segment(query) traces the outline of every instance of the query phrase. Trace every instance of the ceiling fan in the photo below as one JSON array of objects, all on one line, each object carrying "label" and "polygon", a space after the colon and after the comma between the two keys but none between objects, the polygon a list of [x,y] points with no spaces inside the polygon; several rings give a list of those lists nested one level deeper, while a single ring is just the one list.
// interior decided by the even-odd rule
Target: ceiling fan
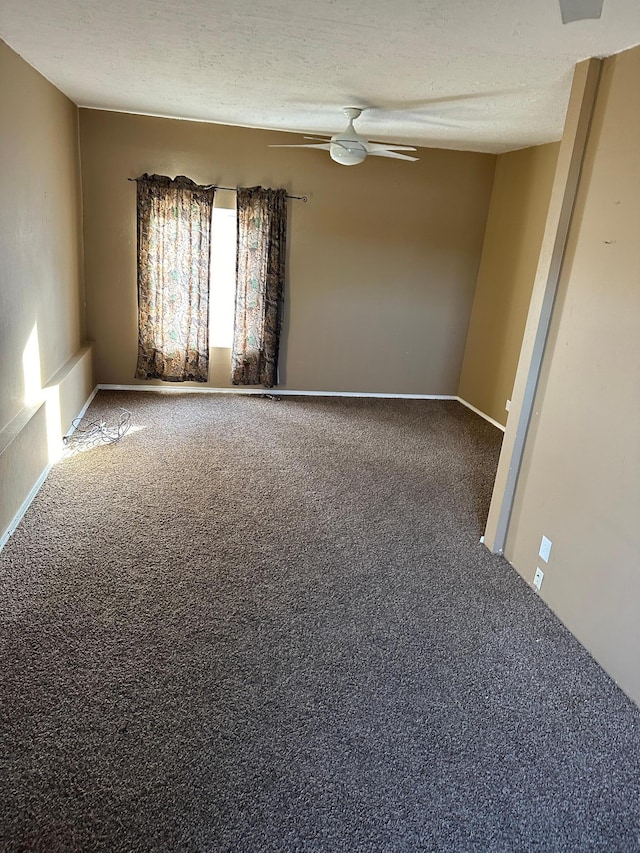
[{"label": "ceiling fan", "polygon": [[361,163],[370,155],[417,162],[418,158],[399,153],[405,151],[416,151],[415,147],[372,142],[359,135],[352,124],[361,114],[363,109],[355,107],[344,107],[343,112],[349,121],[346,129],[333,135],[329,138],[315,137],[303,137],[307,139],[313,139],[318,140],[311,143],[272,145],[268,147],[307,148],[329,151],[331,158],[336,162],[343,165],[356,165]]}]

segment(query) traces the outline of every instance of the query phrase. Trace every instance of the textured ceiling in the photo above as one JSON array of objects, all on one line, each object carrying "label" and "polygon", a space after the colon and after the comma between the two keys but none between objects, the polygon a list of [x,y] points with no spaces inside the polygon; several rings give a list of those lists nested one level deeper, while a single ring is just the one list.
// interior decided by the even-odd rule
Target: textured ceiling
[{"label": "textured ceiling", "polygon": [[367,137],[424,146],[500,152],[559,139],[574,65],[581,58],[610,55],[640,42],[640,0],[605,0],[602,19],[562,25],[557,0],[373,0],[108,0],[2,0],[0,7],[0,36],[18,53],[80,106],[290,131],[333,133],[347,125],[340,108],[349,105],[368,107],[356,126]]}]

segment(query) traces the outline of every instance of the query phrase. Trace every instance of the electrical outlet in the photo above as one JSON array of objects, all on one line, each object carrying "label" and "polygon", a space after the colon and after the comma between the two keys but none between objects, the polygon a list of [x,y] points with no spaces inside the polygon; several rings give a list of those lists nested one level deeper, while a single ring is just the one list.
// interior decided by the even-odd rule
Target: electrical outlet
[{"label": "electrical outlet", "polygon": [[508,412],[510,411],[511,401],[510,399],[507,399],[505,406],[505,410]]},{"label": "electrical outlet", "polygon": [[533,585],[536,590],[540,591],[544,576],[544,572],[537,566],[533,581]]},{"label": "electrical outlet", "polygon": [[539,550],[539,555],[541,559],[548,563],[552,546],[552,542],[547,537],[543,535],[542,538]]}]

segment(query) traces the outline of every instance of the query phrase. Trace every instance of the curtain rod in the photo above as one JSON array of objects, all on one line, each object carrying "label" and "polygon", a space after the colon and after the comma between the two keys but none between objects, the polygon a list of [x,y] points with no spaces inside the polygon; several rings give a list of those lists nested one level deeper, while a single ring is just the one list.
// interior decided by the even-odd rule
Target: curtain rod
[{"label": "curtain rod", "polygon": [[[237,192],[237,188],[227,187],[214,184],[209,185],[205,185],[200,188],[205,189],[219,189],[221,190]],[[308,202],[308,196],[299,196],[286,194],[286,198],[290,199],[299,200],[303,201],[304,203]],[[136,182],[142,178],[128,178],[127,180],[131,182]]]}]

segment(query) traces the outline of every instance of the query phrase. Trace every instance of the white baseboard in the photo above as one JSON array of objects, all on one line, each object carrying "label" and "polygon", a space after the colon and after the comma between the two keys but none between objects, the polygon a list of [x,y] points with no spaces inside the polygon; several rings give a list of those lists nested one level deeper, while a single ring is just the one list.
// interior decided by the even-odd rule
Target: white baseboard
[{"label": "white baseboard", "polygon": [[397,399],[414,399],[459,400],[455,395],[435,395],[353,392],[323,391],[281,390],[277,388],[250,388],[242,386],[235,386],[231,388],[220,388],[185,386],[132,385],[98,384],[97,390],[128,391],[152,391],[164,393],[184,393],[225,394],[257,395],[278,397],[285,396],[337,397]]},{"label": "white baseboard", "polygon": [[[52,467],[52,463],[49,462],[33,486],[11,521],[7,528],[0,537],[0,552],[21,521],[24,515],[45,481]],[[83,416],[99,389],[96,385],[83,407],[75,419]],[[73,427],[69,432],[73,432]]]},{"label": "white baseboard", "polygon": [[53,465],[48,464],[32,488],[20,507],[7,528],[0,538],[0,552],[4,548],[5,544],[14,532],[35,497],[46,479]]},{"label": "white baseboard", "polygon": [[501,424],[497,421],[490,417],[480,410],[459,396],[454,398],[463,405],[484,419],[503,432],[507,429]]},{"label": "white baseboard", "polygon": [[163,393],[234,394],[249,395],[264,395],[278,397],[287,396],[330,397],[401,399],[440,400],[457,401],[499,429],[504,432],[505,427],[457,395],[410,394],[392,393],[324,391],[292,390],[271,389],[256,387],[237,386],[222,388],[188,386],[142,385],[131,385],[100,383],[95,390],[130,391],[153,391]]}]

